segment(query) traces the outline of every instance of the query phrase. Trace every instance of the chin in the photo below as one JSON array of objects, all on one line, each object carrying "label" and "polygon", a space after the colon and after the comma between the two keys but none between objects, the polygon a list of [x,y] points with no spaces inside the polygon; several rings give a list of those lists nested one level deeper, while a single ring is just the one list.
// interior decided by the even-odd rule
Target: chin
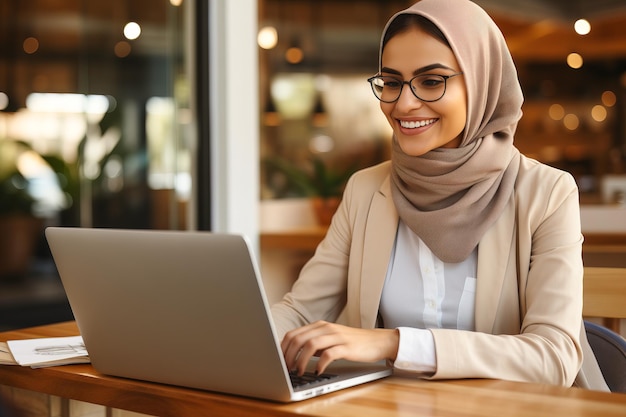
[{"label": "chin", "polygon": [[415,139],[413,139],[408,141],[398,140],[399,147],[406,155],[413,156],[421,156],[429,152],[433,148],[423,146],[423,143],[416,143]]}]

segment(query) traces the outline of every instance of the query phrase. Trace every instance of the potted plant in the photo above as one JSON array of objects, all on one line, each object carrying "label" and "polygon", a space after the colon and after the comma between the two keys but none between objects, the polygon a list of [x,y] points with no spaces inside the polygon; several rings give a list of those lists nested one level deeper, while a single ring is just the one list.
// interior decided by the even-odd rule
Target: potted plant
[{"label": "potted plant", "polygon": [[35,199],[28,193],[28,181],[18,170],[16,162],[20,152],[30,147],[24,143],[5,140],[0,140],[0,279],[13,279],[21,277],[26,273],[38,240],[41,236],[43,222],[33,214]]},{"label": "potted plant", "polygon": [[313,157],[308,165],[300,166],[281,158],[271,158],[266,160],[268,169],[283,175],[285,180],[283,188],[288,189],[287,193],[309,197],[311,200],[314,212],[319,224],[328,226],[340,202],[347,180],[356,170],[358,164],[352,164],[346,168],[332,168],[330,164],[318,157]]}]

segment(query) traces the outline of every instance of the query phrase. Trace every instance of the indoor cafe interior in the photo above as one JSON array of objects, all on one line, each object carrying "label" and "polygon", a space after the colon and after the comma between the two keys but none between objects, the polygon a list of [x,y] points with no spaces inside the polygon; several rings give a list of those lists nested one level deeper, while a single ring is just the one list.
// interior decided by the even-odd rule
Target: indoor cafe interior
[{"label": "indoor cafe interior", "polygon": [[[367,80],[377,73],[381,31],[391,15],[415,3],[409,0],[0,0],[0,340],[78,335],[79,330],[44,232],[48,226],[230,233],[246,235],[258,264],[267,303],[282,299],[326,233],[349,176],[358,170],[390,159],[393,133]],[[626,0],[473,0],[485,9],[501,29],[513,57],[524,96],[523,116],[517,127],[514,144],[524,155],[570,173],[578,185],[584,261],[583,314],[586,324],[601,325],[591,346],[611,391],[625,392],[626,280]],[[0,397],[10,398],[33,416],[107,417],[204,415],[367,416],[624,416],[626,395],[505,380],[476,379],[441,381],[397,377],[298,404],[277,404],[172,385],[102,375],[90,363],[34,369],[24,366],[0,365]],[[590,343],[593,335],[585,326]]]},{"label": "indoor cafe interior", "polygon": [[[412,4],[412,0],[244,0],[226,2],[216,9],[199,0],[2,0],[0,8],[0,331],[73,319],[42,231],[48,226],[93,227],[172,230],[210,230],[250,234],[255,244],[270,301],[280,299],[325,233],[337,197],[351,172],[389,159],[391,131],[366,80],[376,73],[380,33],[389,15]],[[523,117],[517,128],[515,144],[525,155],[572,173],[580,190],[585,266],[626,268],[626,5],[623,0],[478,0],[503,31],[516,64],[524,93]],[[330,215],[317,208],[330,205]]]}]

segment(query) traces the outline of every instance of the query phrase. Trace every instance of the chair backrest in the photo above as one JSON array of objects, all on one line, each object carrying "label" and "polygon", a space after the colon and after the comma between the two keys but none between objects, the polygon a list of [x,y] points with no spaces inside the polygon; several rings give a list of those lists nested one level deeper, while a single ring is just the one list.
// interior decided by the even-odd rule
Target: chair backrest
[{"label": "chair backrest", "polygon": [[626,393],[626,340],[620,335],[607,328],[585,320],[585,329],[588,340],[606,382],[612,392],[619,392]]},{"label": "chair backrest", "polygon": [[583,296],[583,317],[592,317],[603,318],[605,326],[620,334],[619,324],[621,319],[626,318],[626,268],[584,267]]}]

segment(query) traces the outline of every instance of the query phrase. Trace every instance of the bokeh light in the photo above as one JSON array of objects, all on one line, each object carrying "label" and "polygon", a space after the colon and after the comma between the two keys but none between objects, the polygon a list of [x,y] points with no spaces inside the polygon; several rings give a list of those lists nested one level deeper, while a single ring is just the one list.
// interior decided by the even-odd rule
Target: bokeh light
[{"label": "bokeh light", "polygon": [[138,38],[141,34],[141,28],[139,24],[135,22],[130,22],[125,25],[123,32],[125,37],[130,40],[134,40]]},{"label": "bokeh light", "polygon": [[607,90],[602,93],[601,100],[604,106],[608,107],[612,107],[616,104],[617,100],[617,96],[616,95],[613,91]]},{"label": "bokeh light", "polygon": [[578,69],[582,67],[583,65],[583,59],[581,55],[577,53],[570,53],[567,57],[567,63],[570,67],[574,69]]},{"label": "bokeh light", "polygon": [[594,120],[598,122],[601,122],[605,120],[607,116],[607,111],[605,107],[601,105],[594,105],[591,111],[591,115]]},{"label": "bokeh light", "polygon": [[258,34],[257,39],[258,45],[262,48],[267,50],[272,49],[277,46],[278,38],[278,34],[276,28],[269,26],[261,28]]},{"label": "bokeh light", "polygon": [[557,121],[563,119],[564,115],[565,115],[565,111],[562,105],[555,103],[550,106],[549,110],[549,114],[550,118]]},{"label": "bokeh light", "polygon": [[23,42],[23,50],[28,54],[34,54],[39,48],[39,42],[37,38],[33,37],[27,37]]},{"label": "bokeh light", "polygon": [[571,131],[576,130],[579,126],[580,122],[578,117],[574,114],[567,114],[563,119],[563,123],[566,128]]},{"label": "bokeh light", "polygon": [[591,29],[591,24],[585,19],[579,19],[575,22],[574,27],[575,31],[580,35],[586,35],[590,33]]}]

